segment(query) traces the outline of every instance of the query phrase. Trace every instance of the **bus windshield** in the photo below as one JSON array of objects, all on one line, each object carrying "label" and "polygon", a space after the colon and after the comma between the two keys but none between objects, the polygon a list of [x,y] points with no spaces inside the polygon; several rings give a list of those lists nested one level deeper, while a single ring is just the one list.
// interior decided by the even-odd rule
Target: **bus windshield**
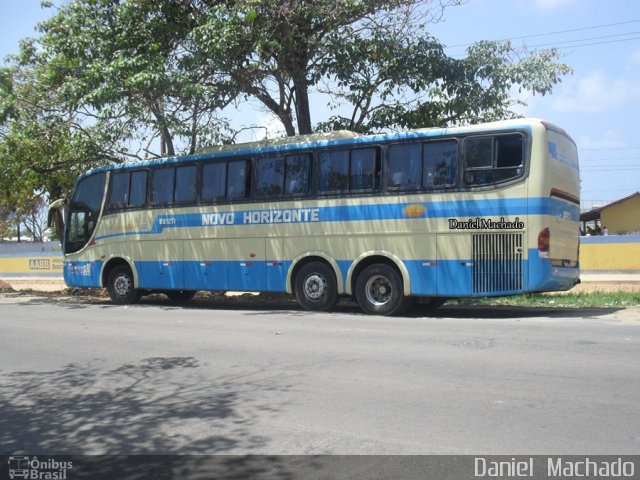
[{"label": "bus windshield", "polygon": [[102,172],[97,174],[88,176],[80,179],[74,191],[69,207],[69,215],[65,230],[64,253],[74,253],[82,249],[90,239],[94,231],[98,219],[103,198],[106,173]]}]

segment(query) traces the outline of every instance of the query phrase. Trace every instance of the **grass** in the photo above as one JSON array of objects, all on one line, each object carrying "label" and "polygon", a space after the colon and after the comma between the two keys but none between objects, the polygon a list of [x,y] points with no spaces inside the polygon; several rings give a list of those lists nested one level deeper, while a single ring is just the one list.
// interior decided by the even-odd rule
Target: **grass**
[{"label": "grass", "polygon": [[[586,307],[595,308],[628,307],[636,306],[640,305],[640,291],[636,292],[607,292],[596,291],[592,292],[568,293],[559,294],[547,293],[533,294],[529,294],[507,297],[498,297],[478,299],[473,301],[473,304],[488,305],[526,306],[531,307],[566,307],[579,308]],[[460,300],[460,304],[465,304],[465,300]]]}]

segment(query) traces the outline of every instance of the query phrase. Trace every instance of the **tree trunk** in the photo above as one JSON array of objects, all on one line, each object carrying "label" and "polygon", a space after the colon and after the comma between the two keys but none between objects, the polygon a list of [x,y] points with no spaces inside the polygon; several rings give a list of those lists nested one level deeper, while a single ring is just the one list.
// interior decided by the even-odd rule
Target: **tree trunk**
[{"label": "tree trunk", "polygon": [[286,134],[288,136],[295,136],[296,134],[295,128],[293,124],[293,120],[290,109],[289,110],[281,111],[277,113],[278,117],[283,124],[285,128]]},{"label": "tree trunk", "polygon": [[308,91],[308,86],[305,78],[300,78],[295,80],[295,98],[296,114],[299,134],[308,134],[312,133],[309,98]]},{"label": "tree trunk", "polygon": [[156,100],[151,103],[151,110],[155,117],[160,134],[161,146],[161,156],[175,156],[175,150],[170,131],[166,124],[166,118],[164,114],[163,102]]},{"label": "tree trunk", "polygon": [[196,99],[193,109],[192,113],[191,132],[190,146],[189,150],[189,154],[194,154],[196,150],[197,144],[198,119],[199,109],[199,99]]}]

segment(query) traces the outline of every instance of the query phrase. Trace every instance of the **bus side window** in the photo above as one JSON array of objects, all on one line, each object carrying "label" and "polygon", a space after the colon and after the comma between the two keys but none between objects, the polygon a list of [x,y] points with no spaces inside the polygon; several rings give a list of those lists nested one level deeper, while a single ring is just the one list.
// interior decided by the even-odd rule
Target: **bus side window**
[{"label": "bus side window", "polygon": [[373,148],[366,148],[362,149],[355,149],[351,151],[350,174],[350,180],[349,191],[362,191],[375,190],[379,188],[379,181],[380,173],[379,160],[377,154],[377,149]]},{"label": "bus side window", "polygon": [[428,189],[435,188],[441,188],[455,186],[457,177],[457,169],[458,161],[456,141],[440,141],[438,142],[430,142],[424,144],[423,157],[423,186]]},{"label": "bus side window", "polygon": [[331,150],[319,152],[319,189],[321,193],[343,192],[348,190],[349,182],[349,150]]},{"label": "bus side window", "polygon": [[256,160],[256,196],[263,197],[272,196],[279,196],[283,194],[284,190],[284,170],[285,162],[283,157],[261,157]]},{"label": "bus side window", "polygon": [[302,195],[307,194],[309,190],[310,171],[311,161],[309,154],[302,154],[298,155],[289,155],[286,157],[285,174],[285,195],[289,196]]},{"label": "bus side window", "polygon": [[190,203],[195,202],[196,198],[197,176],[197,167],[194,165],[185,166],[176,168],[175,193],[175,203]]},{"label": "bus side window", "polygon": [[128,205],[129,189],[129,181],[130,173],[127,171],[121,171],[112,173],[111,185],[108,205],[108,209],[119,209],[124,208]]},{"label": "bus side window", "polygon": [[496,138],[496,150],[497,152],[496,167],[503,170],[505,177],[518,176],[523,172],[524,154],[523,136],[516,134],[514,135],[505,135]]},{"label": "bus side window", "polygon": [[129,206],[132,207],[137,207],[144,206],[146,202],[147,184],[147,173],[146,169],[141,171],[137,171],[131,172],[130,183]]},{"label": "bus side window", "polygon": [[228,162],[217,162],[215,163],[204,164],[202,172],[202,191],[201,195],[202,201],[207,202],[224,200],[226,196],[227,163]]},{"label": "bus side window", "polygon": [[522,134],[508,134],[489,137],[469,138],[465,139],[465,183],[469,185],[478,185],[489,184],[509,180],[521,176],[524,171],[523,165],[524,161],[524,143]]},{"label": "bus side window", "polygon": [[175,168],[158,168],[153,171],[152,179],[151,200],[151,204],[155,206],[162,205],[167,205],[173,202]]},{"label": "bus side window", "polygon": [[421,180],[421,145],[416,143],[411,144],[405,144],[391,145],[388,150],[388,163],[389,167],[388,178],[388,184],[391,189],[411,190],[416,190],[420,188]]},{"label": "bus side window", "polygon": [[228,162],[227,189],[227,197],[229,200],[249,198],[250,194],[250,187],[251,181],[249,163],[247,160],[238,160]]}]

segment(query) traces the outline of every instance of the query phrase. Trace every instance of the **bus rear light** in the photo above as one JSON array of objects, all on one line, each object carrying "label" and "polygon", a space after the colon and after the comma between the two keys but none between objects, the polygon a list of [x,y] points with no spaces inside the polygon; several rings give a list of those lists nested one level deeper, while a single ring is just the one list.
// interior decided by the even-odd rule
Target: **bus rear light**
[{"label": "bus rear light", "polygon": [[541,257],[548,257],[549,253],[550,243],[550,230],[548,226],[539,232],[538,237],[538,250]]}]

